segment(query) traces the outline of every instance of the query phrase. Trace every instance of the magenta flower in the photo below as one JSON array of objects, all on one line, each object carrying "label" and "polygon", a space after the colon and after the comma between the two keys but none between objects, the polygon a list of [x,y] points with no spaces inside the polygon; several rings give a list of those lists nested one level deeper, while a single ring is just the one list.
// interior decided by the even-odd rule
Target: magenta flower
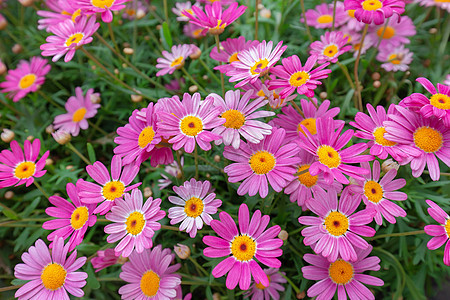
[{"label": "magenta flower", "polygon": [[72,5],[81,9],[83,13],[92,14],[101,13],[101,18],[103,22],[108,23],[112,22],[113,18],[113,14],[112,11],[120,11],[126,7],[125,3],[131,0],[74,0]]},{"label": "magenta flower", "polygon": [[414,3],[417,3],[422,6],[428,7],[433,6],[438,8],[448,10],[446,11],[450,13],[450,3],[445,0],[413,0]]},{"label": "magenta flower", "polygon": [[60,0],[48,0],[44,2],[51,11],[42,10],[38,10],[36,14],[44,18],[38,20],[38,29],[41,30],[45,29],[48,33],[52,27],[67,20],[77,21],[81,15],[80,9],[72,5],[72,3],[68,1]]},{"label": "magenta flower", "polygon": [[157,58],[157,63],[156,68],[162,69],[157,72],[156,76],[162,76],[168,73],[171,74],[176,70],[180,69],[184,66],[186,58],[192,53],[192,49],[190,44],[182,44],[178,45],[174,45],[171,49],[171,54],[167,51],[162,51],[163,58]]},{"label": "magenta flower", "polygon": [[309,209],[319,217],[305,216],[301,216],[298,220],[300,224],[309,226],[301,231],[304,238],[304,244],[311,247],[317,254],[321,254],[331,262],[336,261],[340,256],[343,260],[357,261],[357,254],[354,248],[359,248],[365,250],[370,245],[360,236],[373,237],[376,231],[372,228],[365,225],[371,222],[373,218],[373,212],[365,210],[354,213],[360,203],[360,199],[351,195],[345,188],[338,203],[337,192],[329,189],[328,194],[322,190],[316,190],[315,193],[314,201],[309,202]]},{"label": "magenta flower", "polygon": [[115,223],[105,226],[105,233],[110,234],[107,238],[107,243],[114,243],[121,240],[115,248],[116,254],[124,257],[128,257],[134,251],[141,254],[144,250],[153,247],[152,238],[156,231],[161,229],[161,224],[157,222],[163,218],[167,214],[160,209],[161,199],[148,198],[143,204],[143,196],[140,190],[133,189],[130,196],[127,192],[124,196],[125,199],[116,199],[116,205],[111,208],[111,212],[105,215],[106,219]]},{"label": "magenta flower", "polygon": [[187,16],[183,14],[184,9],[192,15],[195,15],[192,9],[192,6],[196,6],[200,8],[198,9],[202,9],[198,2],[194,3],[194,5],[189,1],[185,2],[177,2],[175,3],[175,7],[172,8],[172,12],[177,16],[176,20],[179,21],[186,21],[186,22],[190,20]]},{"label": "magenta flower", "polygon": [[427,204],[430,206],[427,210],[431,217],[441,225],[427,225],[424,227],[425,233],[434,237],[427,243],[427,247],[431,250],[434,250],[440,247],[446,242],[443,259],[445,265],[450,266],[450,240],[449,242],[450,234],[450,217],[444,210],[431,200],[426,200]]},{"label": "magenta flower", "polygon": [[279,274],[279,269],[275,268],[267,268],[263,270],[269,280],[269,285],[265,286],[260,283],[253,282],[249,290],[244,293],[245,298],[249,297],[253,300],[271,299],[278,300],[280,297],[279,292],[283,292],[286,290],[282,284],[286,283],[287,281],[281,274],[285,275],[284,271]]},{"label": "magenta flower", "polygon": [[[82,16],[75,24],[72,20],[67,20],[49,29],[55,34],[46,38],[46,43],[41,45],[40,48],[42,50],[42,56],[53,56],[52,61],[55,62],[65,55],[64,61],[66,62],[71,61],[74,56],[77,49],[86,44],[91,43],[93,39],[91,36],[96,32],[100,25],[96,21],[95,17],[87,18],[86,16]],[[102,0],[95,0],[100,1]]]},{"label": "magenta flower", "polygon": [[252,275],[257,284],[259,283],[266,287],[269,286],[269,279],[255,259],[268,267],[277,268],[281,267],[281,262],[276,258],[282,255],[281,247],[283,243],[282,239],[275,238],[281,230],[280,226],[276,225],[265,230],[269,222],[270,217],[266,215],[262,216],[259,210],[255,212],[250,221],[249,211],[246,204],[240,204],[238,216],[239,232],[234,221],[229,214],[224,211],[219,214],[220,220],[215,220],[211,221],[211,227],[221,237],[209,236],[204,236],[203,241],[208,247],[203,250],[203,254],[207,257],[218,258],[226,256],[227,258],[222,261],[213,269],[212,274],[215,278],[221,277],[229,272],[226,281],[226,287],[229,289],[234,289],[238,283],[241,290],[246,290],[250,287]]},{"label": "magenta flower", "polygon": [[[54,129],[61,129],[69,133],[73,136],[78,136],[80,129],[86,130],[89,126],[87,119],[94,117],[97,113],[97,109],[100,108],[100,104],[95,104],[91,101],[91,97],[93,94],[94,89],[88,89],[84,97],[81,87],[77,87],[75,90],[76,95],[69,98],[66,103],[65,106],[67,113],[60,115],[56,116],[54,122]],[[100,94],[96,93],[94,94],[97,96]]]},{"label": "magenta flower", "polygon": [[313,42],[310,46],[311,48],[310,53],[313,57],[315,54],[318,58],[317,62],[320,64],[327,62],[337,63],[338,57],[344,53],[349,51],[353,47],[350,45],[344,46],[349,42],[349,38],[339,31],[334,31],[332,32],[327,32],[319,38],[322,40]]},{"label": "magenta flower", "polygon": [[12,70],[9,70],[4,82],[0,82],[1,93],[8,93],[8,98],[12,98],[13,102],[17,102],[29,93],[37,91],[45,82],[45,75],[50,71],[51,67],[47,62],[47,60],[39,57],[32,57],[29,63],[28,61],[21,60],[16,69]]},{"label": "magenta flower", "polygon": [[210,57],[215,60],[226,63],[227,64],[216,66],[214,69],[219,71],[225,73],[235,68],[230,64],[235,61],[239,61],[238,54],[243,51],[259,45],[259,41],[255,40],[250,40],[246,41],[244,36],[239,36],[241,37],[233,39],[229,38],[225,41],[221,42],[222,49],[218,53],[217,46],[213,48],[210,53]]},{"label": "magenta flower", "polygon": [[354,15],[357,20],[363,22],[367,24],[373,24],[379,25],[384,23],[385,19],[390,18],[394,14],[400,16],[405,10],[405,2],[402,0],[344,0],[344,6],[345,10],[355,10]]},{"label": "magenta flower", "polygon": [[37,162],[35,162],[39,154],[41,143],[39,139],[35,139],[32,144],[29,140],[25,140],[24,145],[24,150],[19,146],[18,142],[14,140],[10,143],[11,151],[5,149],[0,152],[0,188],[3,188],[12,186],[25,184],[27,187],[33,183],[35,178],[42,177],[47,171],[42,169],[45,167],[45,161],[49,155],[49,151],[46,151]]},{"label": "magenta flower", "polygon": [[317,85],[323,84],[318,80],[327,78],[329,73],[331,73],[331,69],[325,69],[329,64],[329,62],[321,65],[314,69],[313,68],[317,61],[318,57],[314,55],[308,58],[304,66],[302,66],[300,59],[296,54],[287,58],[282,59],[282,65],[279,65],[271,69],[271,73],[280,78],[268,81],[269,89],[272,90],[279,88],[284,88],[280,93],[280,97],[286,97],[297,91],[298,94],[310,97],[314,97],[314,91],[317,87]]},{"label": "magenta flower", "polygon": [[128,283],[120,288],[118,292],[123,299],[173,299],[176,295],[176,289],[181,285],[181,276],[175,273],[181,267],[180,263],[172,265],[171,264],[175,257],[168,248],[162,249],[161,244],[151,249],[147,249],[140,253],[133,252],[127,261],[122,267],[122,271],[119,276],[123,280]]},{"label": "magenta flower", "polygon": [[427,118],[434,116],[442,120],[446,126],[446,127],[450,127],[450,85],[440,84],[439,82],[437,85],[437,90],[431,82],[427,78],[421,77],[416,79],[432,96],[429,98],[424,95],[420,93],[414,93],[407,97],[403,99],[400,103],[400,105],[409,108],[409,109],[419,113],[424,117]]},{"label": "magenta flower", "polygon": [[402,45],[394,48],[390,47],[382,47],[376,57],[376,58],[379,61],[384,63],[380,66],[388,72],[392,71],[396,72],[399,71],[403,72],[409,70],[409,65],[413,59],[413,53],[406,48]]},{"label": "magenta flower", "polygon": [[280,192],[288,183],[294,179],[293,175],[296,171],[295,164],[299,163],[300,159],[296,155],[299,149],[295,143],[290,143],[283,145],[285,134],[284,129],[272,128],[272,133],[264,138],[259,144],[241,142],[240,146],[237,150],[232,147],[226,146],[223,153],[224,158],[237,162],[227,165],[224,170],[229,177],[228,181],[233,183],[244,180],[237,190],[238,195],[246,195],[253,196],[258,193],[263,198],[267,196],[268,192],[268,181],[276,192]]},{"label": "magenta flower", "polygon": [[100,270],[105,269],[105,268],[116,264],[119,263],[120,257],[119,255],[116,255],[115,251],[109,248],[105,250],[101,250],[97,251],[97,256],[93,257],[91,260],[92,265],[95,270],[95,272],[99,272]]},{"label": "magenta flower", "polygon": [[[77,245],[81,244],[88,227],[92,227],[96,223],[97,217],[93,213],[95,205],[89,205],[81,202],[78,194],[79,192],[78,188],[72,183],[67,183],[66,188],[68,196],[72,203],[65,199],[56,195],[49,197],[49,202],[55,206],[46,208],[46,213],[50,216],[58,218],[56,219],[44,222],[42,227],[47,230],[56,230],[48,235],[47,239],[50,241],[55,241],[56,238],[61,237],[65,240],[70,236],[68,243],[70,246],[69,251],[74,250]],[[49,247],[52,248],[53,242],[52,242]],[[77,184],[82,180],[80,179]]]},{"label": "magenta flower", "polygon": [[82,289],[86,284],[87,273],[83,272],[75,272],[86,263],[86,257],[81,257],[77,259],[77,252],[75,249],[68,258],[67,255],[69,251],[70,243],[64,245],[64,238],[57,238],[51,253],[45,243],[40,238],[36,241],[35,245],[30,247],[28,251],[22,254],[22,259],[25,264],[16,264],[15,269],[14,276],[19,279],[24,280],[29,280],[26,284],[18,289],[14,296],[20,300],[33,299],[57,299],[70,300],[68,293],[76,297],[83,297],[84,293]]},{"label": "magenta flower", "polygon": [[401,16],[397,16],[389,18],[387,26],[383,25],[375,26],[370,29],[371,33],[369,35],[373,40],[377,41],[380,39],[379,49],[390,50],[395,47],[410,43],[410,38],[416,34],[416,30],[412,20],[407,16],[399,17]]},{"label": "magenta flower", "polygon": [[332,300],[337,290],[338,295],[338,299],[347,299],[347,293],[350,299],[375,299],[373,293],[365,286],[362,283],[374,286],[384,286],[383,280],[370,275],[362,274],[366,270],[377,271],[380,269],[380,259],[375,256],[367,257],[373,249],[370,245],[364,250],[356,249],[357,259],[353,262],[341,259],[331,262],[322,256],[307,253],[303,257],[305,261],[311,264],[311,266],[306,266],[302,268],[303,275],[306,279],[319,281],[308,289],[307,293],[308,297],[318,297],[315,299]]},{"label": "magenta flower", "polygon": [[180,226],[180,231],[186,231],[193,239],[196,235],[198,230],[202,229],[204,223],[209,226],[212,219],[211,215],[217,213],[217,209],[221,206],[222,202],[221,200],[215,198],[216,194],[211,192],[211,185],[209,181],[196,181],[193,177],[190,181],[186,181],[183,186],[178,187],[174,186],[173,189],[178,196],[169,196],[169,200],[172,204],[179,205],[169,208],[168,216],[171,220],[169,224],[173,225],[182,222]]},{"label": "magenta flower", "polygon": [[[308,26],[312,26],[317,29],[324,28],[332,28],[333,18],[333,14],[334,6],[332,3],[328,4],[327,3],[323,3],[318,5],[313,9],[308,9],[305,14],[306,18],[306,22]],[[337,2],[335,14],[335,26],[338,27],[346,23],[348,19],[347,13],[344,11],[344,7],[342,2]],[[303,17],[299,20],[302,22],[305,22]]]}]

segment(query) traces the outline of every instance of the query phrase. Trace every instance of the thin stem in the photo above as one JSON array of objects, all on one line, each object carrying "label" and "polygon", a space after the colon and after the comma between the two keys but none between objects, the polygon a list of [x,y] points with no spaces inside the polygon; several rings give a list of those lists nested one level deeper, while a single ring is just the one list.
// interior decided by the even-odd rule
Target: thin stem
[{"label": "thin stem", "polygon": [[[0,223],[0,227],[7,227],[11,226],[11,224],[23,222],[43,222],[48,221],[54,219],[52,218],[35,218],[37,219],[30,218],[26,218],[28,219],[24,219],[8,221]],[[2,205],[1,202],[0,205]]]},{"label": "thin stem", "polygon": [[[198,160],[199,159],[211,166],[223,173],[224,171],[223,169],[214,164],[213,164],[206,159],[201,156],[198,156]],[[186,153],[188,154],[192,156],[192,154],[190,153]]]},{"label": "thin stem", "polygon": [[358,75],[358,70],[361,53],[364,43],[365,37],[367,33],[369,24],[366,24],[364,28],[360,44],[360,48],[359,48],[357,57],[355,63],[354,70],[355,86],[355,90],[358,102],[358,109],[363,112],[363,107],[361,93],[361,88]]},{"label": "thin stem", "polygon": [[20,284],[22,285],[17,285],[11,286],[0,288],[0,292],[3,292],[17,289],[23,286],[25,284]]},{"label": "thin stem", "polygon": [[168,8],[167,0],[165,0],[163,1],[164,9],[165,20],[167,24],[168,26],[169,24]]},{"label": "thin stem", "polygon": [[117,52],[121,52],[120,51],[116,42],[114,33],[112,28],[111,23],[108,23],[108,28],[111,39],[114,46]]},{"label": "thin stem", "polygon": [[346,66],[342,64],[338,61],[335,63],[340,67],[344,74],[352,89],[355,89],[355,87],[350,75]]},{"label": "thin stem", "polygon": [[198,152],[197,145],[195,145],[194,150],[195,169],[195,179],[198,180],[199,178],[198,161]]},{"label": "thin stem", "polygon": [[40,183],[39,185],[35,179],[33,183],[34,183],[34,184],[47,199],[49,199],[49,196],[48,195],[43,189],[40,185]]},{"label": "thin stem", "polygon": [[161,225],[161,229],[169,230],[174,231],[180,231],[178,227],[165,225]]},{"label": "thin stem", "polygon": [[185,177],[184,173],[183,166],[181,163],[181,156],[179,152],[177,151],[176,150],[176,154],[178,166],[180,168],[181,176],[181,177],[184,182]]},{"label": "thin stem", "polygon": [[[445,176],[450,176],[450,173],[440,172],[440,175]],[[425,170],[422,172],[425,174],[430,174],[430,172]]]},{"label": "thin stem", "polygon": [[[225,97],[224,79],[224,76],[222,72],[220,72],[221,80],[222,96]],[[216,46],[217,48],[218,53],[220,53],[221,52],[220,47],[220,42],[219,35],[215,35]],[[222,65],[222,62],[219,62],[219,65]]]},{"label": "thin stem", "polygon": [[414,231],[406,232],[396,233],[386,234],[378,235],[369,239],[370,240],[374,240],[382,238],[390,237],[407,236],[412,235],[416,235],[425,233],[425,231],[423,230],[416,230],[418,231]]},{"label": "thin stem", "polygon": [[304,0],[300,0],[300,1],[302,12],[303,17],[304,21],[304,26],[305,24],[307,34],[310,41],[311,42],[313,42],[313,38],[311,34],[310,29],[307,23],[306,13],[304,4]]},{"label": "thin stem", "polygon": [[215,75],[213,71],[211,71],[211,68],[207,66],[205,62],[200,58],[198,60],[200,63],[212,78],[219,84],[221,84],[221,82],[219,78]]},{"label": "thin stem", "polygon": [[100,128],[97,124],[94,123],[89,120],[88,121],[89,125],[93,127],[93,128],[101,133],[105,136],[107,136],[110,134],[108,133],[104,130]]},{"label": "thin stem", "polygon": [[300,114],[304,119],[305,117],[305,116],[303,112],[299,106],[293,101],[291,101],[291,103],[294,107]]},{"label": "thin stem", "polygon": [[91,165],[91,162],[82,154],[69,142],[66,144],[69,149],[71,150],[84,161],[87,165]]},{"label": "thin stem", "polygon": [[258,24],[259,26],[258,22],[259,8],[259,0],[255,0],[255,40],[258,40]]},{"label": "thin stem", "polygon": [[333,12],[332,19],[332,27],[331,31],[334,31],[335,27],[335,22],[336,12],[337,0],[334,0]]},{"label": "thin stem", "polygon": [[188,259],[206,276],[207,276],[208,278],[209,274],[195,259],[191,256],[189,256]]},{"label": "thin stem", "polygon": [[285,278],[294,290],[296,294],[297,294],[301,293],[300,289],[294,284],[290,278],[281,272],[278,272],[281,276]]},{"label": "thin stem", "polygon": [[200,91],[201,91],[205,94],[207,94],[206,90],[190,75],[184,67],[181,68],[182,71],[191,82],[198,87]]},{"label": "thin stem", "polygon": [[1,103],[8,108],[13,111],[17,114],[21,116],[23,116],[23,113],[17,110],[17,109],[10,105],[6,102],[1,99],[0,98],[0,103]]},{"label": "thin stem", "polygon": [[293,176],[299,176],[305,174],[309,172],[309,167],[306,169],[301,171],[294,174]]}]

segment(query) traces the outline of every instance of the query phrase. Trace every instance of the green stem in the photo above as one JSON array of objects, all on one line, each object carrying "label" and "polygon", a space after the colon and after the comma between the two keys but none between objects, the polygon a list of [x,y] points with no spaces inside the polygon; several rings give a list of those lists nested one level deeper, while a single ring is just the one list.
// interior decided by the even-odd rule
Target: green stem
[{"label": "green stem", "polygon": [[338,61],[335,63],[340,67],[344,74],[352,89],[355,89],[355,87],[350,75],[346,66],[342,64]]},{"label": "green stem", "polygon": [[194,152],[195,168],[195,179],[198,180],[199,178],[198,161],[198,151],[197,146],[195,143]]},{"label": "green stem", "polygon": [[355,63],[354,70],[355,86],[355,90],[358,102],[358,109],[363,112],[363,107],[361,93],[361,88],[358,75],[358,70],[361,53],[364,43],[365,38],[368,30],[368,24],[366,24],[364,28],[360,44],[360,48],[359,48],[357,57]]},{"label": "green stem", "polygon": [[207,276],[208,278],[209,274],[195,259],[191,256],[189,256],[188,259],[206,276]]},{"label": "green stem", "polygon": [[47,199],[49,199],[49,196],[48,195],[43,189],[40,185],[40,183],[39,185],[35,179],[33,183],[34,183],[34,184]]},{"label": "green stem", "polygon": [[1,99],[0,98],[0,103],[1,103],[6,107],[13,111],[17,114],[21,116],[23,116],[23,113],[17,110],[17,109],[10,105],[6,102]]},{"label": "green stem", "polygon": [[40,95],[45,99],[51,104],[60,109],[65,110],[65,108],[59,104],[57,103],[52,99],[40,90],[37,91],[39,95]]},{"label": "green stem", "polygon": [[121,52],[120,51],[116,42],[115,37],[112,26],[111,27],[111,23],[108,23],[108,28],[111,39],[115,49],[116,49],[117,52]]},{"label": "green stem", "polygon": [[105,137],[109,135],[109,133],[108,133],[104,130],[100,128],[97,124],[94,123],[89,120],[88,121],[89,125],[93,127],[96,130],[103,134]]},{"label": "green stem", "polygon": [[[53,218],[37,218],[35,219],[31,218],[27,218],[29,219],[24,219],[8,221],[0,223],[0,227],[7,227],[11,226],[11,224],[19,223],[24,222],[43,222],[51,220],[53,220]],[[0,205],[2,205],[1,202]]]},{"label": "green stem", "polygon": [[91,165],[91,162],[82,154],[69,142],[66,144],[69,149],[71,150],[84,161],[87,165]]},{"label": "green stem", "polygon": [[258,40],[258,23],[259,7],[259,0],[255,0],[255,40]]},{"label": "green stem", "polygon": [[418,231],[413,231],[397,233],[386,234],[378,235],[369,239],[370,240],[374,240],[389,237],[407,236],[412,235],[416,235],[425,233],[425,231],[423,230],[416,230]]},{"label": "green stem", "polygon": [[207,66],[205,62],[200,58],[198,60],[200,63],[212,78],[219,84],[221,84],[221,80],[215,75],[213,71],[211,71],[211,68]]},{"label": "green stem", "polygon": [[306,12],[304,4],[304,0],[300,0],[300,1],[302,12],[303,17],[304,21],[304,26],[305,24],[307,34],[309,39],[311,43],[313,42],[313,38],[311,34],[310,29],[307,23]]},{"label": "green stem", "polygon": [[20,284],[22,285],[17,285],[11,286],[0,288],[0,292],[4,292],[12,290],[18,289],[24,285],[25,284]]},{"label": "green stem", "polygon": [[195,85],[199,88],[199,90],[205,94],[207,94],[206,90],[190,75],[184,67],[181,68],[182,71],[189,80]]},{"label": "green stem", "polygon": [[166,20],[167,25],[169,25],[168,7],[167,0],[163,0],[164,12],[165,18],[165,22]]},{"label": "green stem", "polygon": [[181,177],[184,182],[185,177],[184,173],[183,166],[181,163],[181,156],[179,152],[177,151],[176,150],[176,154],[178,166],[180,169],[181,173]]},{"label": "green stem", "polygon": [[334,31],[335,29],[335,22],[336,12],[337,0],[334,0],[333,12],[332,19],[332,27],[331,31]]},{"label": "green stem", "polygon": [[295,100],[291,101],[291,103],[293,106],[299,113],[304,119],[305,117],[305,116],[303,112],[299,106],[293,101]]},{"label": "green stem", "polygon": [[289,277],[285,275],[281,272],[279,271],[278,273],[288,281],[288,282],[294,290],[296,294],[297,294],[301,293],[300,289],[295,285]]},{"label": "green stem", "polygon": [[[222,96],[225,97],[224,79],[224,76],[222,72],[220,72],[221,80]],[[218,53],[220,53],[220,42],[219,35],[215,35],[216,46],[217,48]],[[222,62],[219,62],[219,65],[222,65]]]}]

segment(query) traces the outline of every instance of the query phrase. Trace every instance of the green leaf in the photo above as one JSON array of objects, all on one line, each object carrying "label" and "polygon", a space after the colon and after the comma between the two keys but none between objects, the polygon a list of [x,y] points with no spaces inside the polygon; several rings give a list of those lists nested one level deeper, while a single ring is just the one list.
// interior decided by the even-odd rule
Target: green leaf
[{"label": "green leaf", "polygon": [[87,271],[88,277],[86,281],[87,281],[87,286],[93,289],[96,289],[100,288],[100,284],[97,279],[95,275],[94,268],[93,270],[92,264],[88,264]]},{"label": "green leaf", "polygon": [[16,212],[5,205],[1,203],[0,204],[0,209],[6,217],[10,219],[17,220],[20,218]]},{"label": "green leaf", "polygon": [[173,44],[171,34],[167,23],[165,22],[164,22],[160,30],[160,34],[163,44],[166,49],[170,49],[171,48]]},{"label": "green leaf", "polygon": [[94,149],[91,143],[87,143],[87,149],[90,162],[92,163],[96,161],[96,157]]}]

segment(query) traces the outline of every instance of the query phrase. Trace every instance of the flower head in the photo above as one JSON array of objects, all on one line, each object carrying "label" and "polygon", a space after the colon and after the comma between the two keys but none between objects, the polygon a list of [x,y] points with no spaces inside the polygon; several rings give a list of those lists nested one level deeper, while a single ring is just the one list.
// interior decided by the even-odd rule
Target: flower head
[{"label": "flower head", "polygon": [[251,300],[267,299],[271,299],[278,300],[280,296],[278,292],[283,292],[285,289],[282,284],[286,283],[287,281],[281,274],[285,275],[284,272],[279,273],[279,269],[275,268],[267,268],[263,270],[269,280],[269,285],[265,286],[260,283],[253,282],[249,290],[244,293],[245,297],[250,297],[251,295]]},{"label": "flower head", "polygon": [[183,11],[186,11],[195,16],[195,15],[192,9],[192,6],[195,6],[199,8],[199,9],[203,9],[202,8],[198,2],[194,3],[194,5],[189,1],[185,2],[177,2],[175,3],[175,7],[172,8],[172,12],[177,15],[177,21],[184,21],[186,22],[190,20],[187,16],[183,14]]},{"label": "flower head", "polygon": [[120,11],[126,7],[125,3],[131,0],[74,0],[73,6],[80,8],[84,13],[88,14],[92,14],[101,13],[101,18],[103,22],[108,23],[112,22],[113,18],[113,14],[112,11]]},{"label": "flower head", "polygon": [[95,272],[98,272],[103,269],[109,266],[115,265],[119,262],[120,256],[115,253],[114,249],[109,248],[105,250],[101,250],[97,251],[97,256],[93,257],[91,260],[91,262],[95,270]]},{"label": "flower head", "polygon": [[373,23],[377,25],[383,24],[384,20],[391,17],[393,14],[400,15],[405,11],[405,1],[401,0],[344,0],[344,6],[345,10],[354,10],[354,15],[357,20],[363,22],[367,24],[371,24]]},{"label": "flower head", "polygon": [[409,65],[413,59],[413,53],[406,48],[402,45],[394,48],[389,47],[385,47],[381,48],[376,58],[378,61],[382,62],[381,67],[387,71],[401,71],[403,72],[409,70]]},{"label": "flower head", "polygon": [[187,44],[181,44],[179,45],[174,45],[171,49],[171,54],[167,51],[162,51],[163,58],[158,58],[156,68],[162,69],[157,72],[156,76],[162,76],[168,73],[172,74],[175,70],[180,69],[185,65],[185,59],[191,55],[192,51],[191,45]]},{"label": "flower head", "polygon": [[322,40],[313,42],[310,47],[311,47],[310,55],[317,55],[319,64],[327,62],[337,63],[338,57],[344,53],[349,51],[353,47],[350,45],[345,46],[348,42],[349,38],[345,36],[342,32],[339,31],[327,32],[319,38]]},{"label": "flower head", "polygon": [[[334,6],[332,3],[328,4],[323,2],[322,4],[318,5],[313,9],[308,9],[305,14],[306,18],[306,22],[308,26],[312,26],[315,28],[332,28],[333,24],[333,14]],[[344,11],[344,7],[342,2],[338,1],[336,7],[334,25],[337,27],[343,25],[348,19],[347,13]],[[304,18],[301,18],[300,22],[304,22]]]},{"label": "flower head", "polygon": [[426,200],[426,202],[430,207],[428,208],[428,212],[431,217],[441,225],[427,225],[424,227],[425,233],[434,237],[427,243],[427,247],[431,250],[434,250],[440,247],[446,243],[443,260],[445,265],[450,266],[450,240],[449,242],[450,234],[450,217],[444,210],[431,200]]},{"label": "flower head", "polygon": [[391,50],[395,47],[410,43],[410,37],[416,35],[416,30],[412,20],[407,16],[399,17],[401,16],[396,16],[389,19],[386,25],[382,25],[376,26],[370,28],[371,33],[369,34],[373,40],[377,41],[381,38],[380,42],[379,49],[383,49],[386,51]]},{"label": "flower head", "polygon": [[239,61],[238,56],[239,53],[245,50],[247,50],[258,45],[260,41],[254,40],[248,40],[247,42],[244,36],[240,36],[239,38],[235,38],[233,39],[229,38],[221,43],[221,48],[220,53],[216,46],[210,51],[210,57],[215,60],[226,63],[227,64],[216,66],[214,69],[218,70],[223,73],[225,73],[234,68],[231,63],[235,61]]},{"label": "flower head", "polygon": [[75,6],[73,6],[71,2],[62,0],[48,0],[44,2],[51,11],[42,10],[38,10],[36,14],[44,18],[38,20],[38,29],[41,30],[45,29],[49,32],[52,27],[58,24],[67,20],[77,21],[81,15],[81,10]]}]

